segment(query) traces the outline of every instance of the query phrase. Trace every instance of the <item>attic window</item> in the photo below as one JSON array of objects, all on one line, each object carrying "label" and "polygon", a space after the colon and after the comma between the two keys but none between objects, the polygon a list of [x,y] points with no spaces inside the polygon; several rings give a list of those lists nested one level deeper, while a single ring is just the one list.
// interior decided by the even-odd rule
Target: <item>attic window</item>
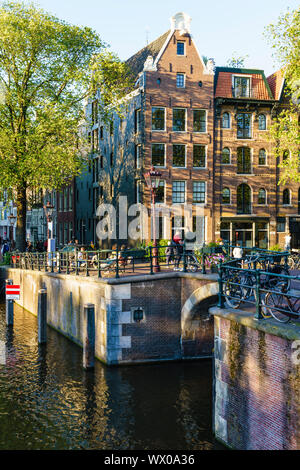
[{"label": "attic window", "polygon": [[185,42],[179,41],[177,41],[177,55],[184,56],[185,54]]}]

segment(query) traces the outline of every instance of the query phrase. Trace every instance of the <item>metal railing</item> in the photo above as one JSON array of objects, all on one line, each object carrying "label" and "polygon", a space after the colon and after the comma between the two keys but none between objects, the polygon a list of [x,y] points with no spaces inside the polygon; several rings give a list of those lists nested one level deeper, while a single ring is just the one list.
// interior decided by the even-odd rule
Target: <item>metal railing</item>
[{"label": "metal railing", "polygon": [[[219,284],[218,307],[225,308],[225,301],[230,308],[239,308],[242,303],[247,308],[255,306],[255,317],[260,320],[266,318],[274,318],[280,322],[285,323],[292,319],[296,319],[300,318],[300,276],[293,276],[289,274],[289,270],[288,261],[289,253],[270,252],[267,250],[257,250],[257,255],[246,257],[240,260],[233,260],[219,265]],[[245,264],[248,264],[248,268],[245,268]]]},{"label": "metal railing", "polygon": [[67,274],[103,277],[113,277],[117,278],[131,274],[155,274],[155,267],[158,259],[159,267],[161,271],[167,272],[172,269],[176,271],[189,272],[200,272],[205,274],[210,267],[209,256],[203,252],[196,254],[192,251],[188,250],[183,245],[180,249],[177,247],[171,247],[173,252],[168,255],[165,251],[170,246],[158,246],[158,256],[151,245],[144,249],[125,249],[90,251],[79,251],[77,250],[65,252],[23,253],[12,253],[12,259],[11,266],[16,268],[63,274]]}]

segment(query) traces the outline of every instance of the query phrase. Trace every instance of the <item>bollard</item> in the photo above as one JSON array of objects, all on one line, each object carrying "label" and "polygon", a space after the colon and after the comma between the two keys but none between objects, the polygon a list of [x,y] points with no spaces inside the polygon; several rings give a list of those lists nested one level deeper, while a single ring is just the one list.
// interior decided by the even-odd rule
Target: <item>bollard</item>
[{"label": "bollard", "polygon": [[[6,300],[6,325],[9,326],[13,326],[14,318],[14,300]],[[13,285],[13,281],[9,279],[7,280],[6,281],[6,285]]]},{"label": "bollard", "polygon": [[94,368],[95,348],[95,308],[93,304],[84,305],[83,330],[83,369],[90,369]]},{"label": "bollard", "polygon": [[38,344],[42,344],[47,342],[47,290],[45,289],[40,289],[38,295]]}]

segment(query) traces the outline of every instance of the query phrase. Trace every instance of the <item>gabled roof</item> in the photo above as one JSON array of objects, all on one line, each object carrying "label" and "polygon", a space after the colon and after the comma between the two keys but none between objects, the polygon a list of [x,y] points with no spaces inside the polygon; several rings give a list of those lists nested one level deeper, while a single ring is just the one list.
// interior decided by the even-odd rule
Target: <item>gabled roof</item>
[{"label": "gabled roof", "polygon": [[135,77],[137,77],[139,73],[143,71],[144,64],[146,60],[149,55],[153,57],[154,61],[158,55],[166,41],[171,31],[169,30],[161,36],[154,41],[149,44],[131,57],[125,62],[130,66],[130,67]]},{"label": "gabled roof", "polygon": [[278,71],[272,74],[271,76],[267,77],[267,80],[274,97],[276,100],[280,100],[283,88],[284,82],[284,75],[282,70],[278,70]]},{"label": "gabled roof", "polygon": [[252,98],[260,100],[274,100],[273,95],[265,76],[263,70],[249,69],[245,69],[225,67],[217,67],[215,75],[215,97],[233,98],[232,91],[232,76],[236,74],[241,75],[239,74],[251,75],[252,81]]}]

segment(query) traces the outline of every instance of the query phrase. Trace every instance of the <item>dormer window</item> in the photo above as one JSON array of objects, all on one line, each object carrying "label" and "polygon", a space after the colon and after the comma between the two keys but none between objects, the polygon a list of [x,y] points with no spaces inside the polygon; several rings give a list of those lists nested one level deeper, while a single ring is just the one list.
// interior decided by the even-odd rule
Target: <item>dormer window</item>
[{"label": "dormer window", "polygon": [[233,81],[233,96],[239,98],[246,97],[250,97],[250,77],[248,77],[234,76]]},{"label": "dormer window", "polygon": [[185,42],[181,41],[177,41],[177,55],[184,56],[185,54]]}]

